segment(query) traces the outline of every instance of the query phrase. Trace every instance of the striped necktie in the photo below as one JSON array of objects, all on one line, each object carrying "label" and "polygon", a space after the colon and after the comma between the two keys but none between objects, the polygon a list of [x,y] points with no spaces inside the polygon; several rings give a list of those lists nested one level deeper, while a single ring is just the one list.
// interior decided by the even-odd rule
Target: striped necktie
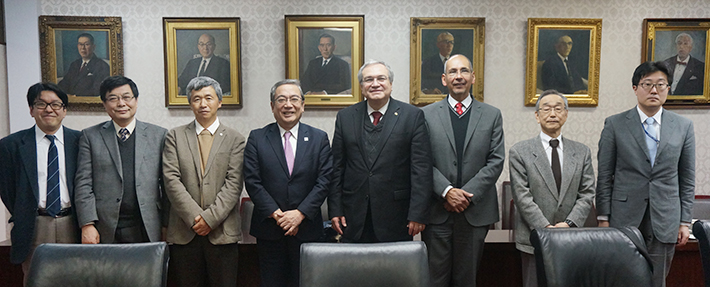
[{"label": "striped necktie", "polygon": [[50,216],[55,217],[59,214],[61,209],[60,192],[59,165],[58,152],[55,143],[56,136],[52,135],[46,135],[45,137],[51,141],[48,152],[47,175],[47,184],[46,207],[46,211]]}]

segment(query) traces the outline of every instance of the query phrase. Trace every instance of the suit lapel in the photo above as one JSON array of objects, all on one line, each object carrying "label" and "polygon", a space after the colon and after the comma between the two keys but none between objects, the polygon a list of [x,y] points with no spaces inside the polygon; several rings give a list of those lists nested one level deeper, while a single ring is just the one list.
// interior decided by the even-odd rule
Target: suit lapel
[{"label": "suit lapel", "polygon": [[70,198],[73,198],[74,183],[74,179],[76,167],[77,147],[76,149],[78,139],[73,132],[69,132],[70,129],[64,128],[64,137],[65,161],[66,181]]},{"label": "suit lapel", "polygon": [[[364,140],[363,136],[364,126],[364,120],[370,116],[367,113],[367,101],[361,101],[355,108],[355,112],[351,116],[353,117],[351,122],[354,123],[352,130],[355,131],[357,145],[363,159],[367,159],[367,154],[364,149]],[[343,128],[344,131],[347,131],[347,128]]]},{"label": "suit lapel", "polygon": [[294,165],[292,175],[296,173],[300,166],[298,163],[302,161],[307,148],[309,148],[309,141],[305,140],[309,138],[309,128],[301,123],[299,126],[298,136],[296,150],[296,154],[294,160]]},{"label": "suit lapel", "polygon": [[670,139],[674,138],[676,132],[678,128],[677,124],[674,120],[673,116],[665,109],[661,116],[660,137],[660,141],[658,149],[657,148],[656,159],[657,159],[667,145]]},{"label": "suit lapel", "polygon": [[[399,104],[395,99],[390,98],[390,102],[385,115],[384,126],[381,133],[380,139],[377,143],[375,149],[377,153],[374,161],[370,163],[370,169],[372,169],[383,149],[383,148],[397,123],[399,116]],[[364,129],[361,126],[360,130]]]},{"label": "suit lapel", "polygon": [[645,134],[642,123],[640,121],[640,116],[635,107],[627,112],[626,117],[626,123],[625,125],[630,135],[634,138],[637,143],[639,147],[643,152],[647,159],[651,160],[648,155],[648,149],[646,145],[645,138]]},{"label": "suit lapel", "polygon": [[[561,181],[559,198],[561,199],[565,197],[567,192],[570,187],[571,181],[577,167],[578,158],[577,158],[578,154],[573,145],[567,140],[563,137],[562,139],[563,143],[563,159],[562,176]],[[558,200],[558,208],[562,201],[562,200]]]},{"label": "suit lapel", "polygon": [[[216,155],[219,151],[221,146],[225,139],[226,129],[223,124],[220,124],[215,133],[213,137],[213,141],[208,160],[205,166],[205,170],[204,175],[208,174],[213,162]],[[198,152],[199,154],[199,147]]]},{"label": "suit lapel", "polygon": [[[192,123],[188,124],[184,131],[186,139],[187,139],[188,149],[192,155],[195,166],[196,174],[203,174],[201,165],[201,161],[199,145],[197,138],[195,122],[193,121]],[[203,183],[202,182],[202,177],[198,177],[199,184]]]},{"label": "suit lapel", "polygon": [[285,157],[285,154],[278,125],[275,123],[270,126],[266,134],[267,141],[268,141],[282,169],[284,173],[288,176],[288,168]]},{"label": "suit lapel", "polygon": [[122,166],[119,151],[117,139],[117,135],[112,121],[108,121],[102,126],[101,135],[103,140],[107,149],[107,150],[113,161],[116,169],[122,180],[123,180],[122,170]]},{"label": "suit lapel", "polygon": [[22,138],[22,145],[19,150],[20,156],[22,158],[23,166],[25,167],[25,171],[29,178],[28,179],[30,183],[36,202],[38,202],[39,194],[38,180],[37,167],[37,152],[35,134],[35,126],[34,128],[29,129]]},{"label": "suit lapel", "polygon": [[548,159],[545,151],[539,136],[534,138],[532,145],[532,155],[534,158],[534,163],[539,173],[543,179],[548,188],[547,189],[555,199],[559,201],[559,196],[549,160]]},{"label": "suit lapel", "polygon": [[456,153],[456,149],[455,138],[452,125],[450,112],[449,110],[449,106],[447,98],[446,98],[438,103],[437,114],[440,120],[442,126],[435,128],[440,128],[444,130],[451,146],[452,150]]},{"label": "suit lapel", "polygon": [[136,120],[136,126],[134,130],[133,136],[135,136],[135,152],[134,163],[135,169],[134,171],[136,179],[141,178],[141,170],[142,164],[144,160],[146,149],[142,148],[147,146],[148,139],[147,138],[147,134],[145,131],[147,125],[140,121]]},{"label": "suit lapel", "polygon": [[465,141],[463,151],[466,151],[468,145],[476,129],[478,123],[482,115],[480,111],[481,106],[480,102],[479,102],[472,98],[471,106],[469,111],[470,115],[469,116],[469,121],[467,129]]}]

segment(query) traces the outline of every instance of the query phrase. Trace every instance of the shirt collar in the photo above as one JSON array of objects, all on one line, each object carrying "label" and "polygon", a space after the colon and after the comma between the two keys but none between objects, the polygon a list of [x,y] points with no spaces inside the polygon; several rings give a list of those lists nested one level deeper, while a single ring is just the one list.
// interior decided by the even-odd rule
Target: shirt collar
[{"label": "shirt collar", "polygon": [[[211,133],[209,134],[214,135],[220,124],[219,120],[217,117],[214,122],[208,127],[206,129]],[[201,124],[196,120],[195,119],[196,134],[199,135],[205,128],[201,126]]]},{"label": "shirt collar", "polygon": [[565,57],[558,53],[557,52],[557,56],[564,62],[564,60],[568,59],[568,57]]},{"label": "shirt collar", "polygon": [[[377,111],[379,111],[381,112],[383,116],[384,116],[388,108],[391,98],[388,98],[387,102]],[[368,104],[370,103],[366,103],[368,116],[369,115],[371,115],[375,110]]]},{"label": "shirt collar", "polygon": [[688,64],[686,63],[688,63],[691,56],[689,55],[687,56],[685,60],[680,60],[679,56],[676,57],[676,61],[679,62]]},{"label": "shirt collar", "polygon": [[[550,144],[549,143],[552,138],[553,140],[553,138],[541,131],[540,134],[540,136],[543,146],[544,149],[550,148]],[[564,150],[563,149],[563,144],[562,135],[561,135],[556,138],[560,141],[559,142],[557,149],[560,151]]]},{"label": "shirt collar", "polygon": [[[38,143],[45,138],[46,133],[40,129],[36,124],[35,126],[35,135],[36,143]],[[64,144],[64,140],[63,129],[64,129],[63,124],[54,134],[54,135],[56,139],[54,139],[58,141],[62,144]]]},{"label": "shirt collar", "polygon": [[[135,116],[130,123],[125,127],[129,132],[129,136],[133,134],[135,129],[136,123],[136,121]],[[122,127],[112,120],[112,122],[114,126],[116,135],[120,137],[121,136],[119,132]]]},{"label": "shirt collar", "polygon": [[[649,118],[637,105],[636,107],[642,123],[646,123],[644,122]],[[652,116],[658,124],[660,127],[661,121],[661,117],[663,109],[662,107],[657,113]]]},{"label": "shirt collar", "polygon": [[[298,121],[290,131],[293,137],[297,139],[298,139],[298,132],[300,124]],[[280,132],[280,136],[283,137],[283,136],[287,130],[286,130],[279,125],[277,124]]]},{"label": "shirt collar", "polygon": [[445,59],[447,59],[447,57],[442,55],[439,53],[438,52],[439,59],[440,57],[441,62],[444,62]]},{"label": "shirt collar", "polygon": [[[468,109],[470,106],[472,102],[472,98],[470,94],[462,101],[463,109],[464,111]],[[448,104],[449,102],[450,107],[455,108],[455,105],[459,102],[449,95],[447,98]]]}]

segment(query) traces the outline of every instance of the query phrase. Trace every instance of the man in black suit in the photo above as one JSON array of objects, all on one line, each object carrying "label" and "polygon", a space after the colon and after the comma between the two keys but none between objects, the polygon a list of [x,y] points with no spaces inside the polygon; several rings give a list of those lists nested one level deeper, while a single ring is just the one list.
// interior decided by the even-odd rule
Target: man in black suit
[{"label": "man in black suit", "polygon": [[194,78],[200,76],[206,76],[218,81],[222,89],[223,94],[230,94],[231,88],[230,65],[229,61],[214,54],[216,46],[215,38],[209,34],[202,34],[198,40],[198,50],[202,57],[191,59],[187,64],[178,78],[178,85],[180,89],[180,94],[185,94],[188,83]]},{"label": "man in black suit", "polygon": [[30,111],[36,122],[34,127],[14,133],[0,140],[0,196],[11,215],[9,222],[14,223],[11,233],[12,244],[11,255],[11,263],[22,265],[26,281],[32,255],[36,246],[42,243],[79,243],[79,231],[73,206],[74,177],[80,132],[62,126],[62,121],[65,116],[69,98],[57,85],[50,83],[37,83],[29,88],[27,98]]},{"label": "man in black suit", "polygon": [[454,38],[452,34],[448,32],[443,32],[437,36],[437,46],[439,53],[433,56],[428,58],[422,62],[421,76],[422,80],[421,88],[423,93],[428,94],[448,94],[448,88],[442,84],[441,77],[444,70],[444,64],[451,55],[454,45]]},{"label": "man in black suit", "polygon": [[572,94],[576,92],[587,88],[587,80],[581,76],[578,70],[573,63],[569,61],[569,55],[572,49],[573,41],[569,35],[564,35],[559,38],[555,44],[556,53],[552,56],[546,59],[541,70],[541,76],[544,90],[554,89],[564,94]]},{"label": "man in black suit", "polygon": [[62,90],[69,94],[80,96],[95,96],[99,95],[99,88],[102,81],[110,75],[110,67],[106,62],[96,56],[94,52],[95,50],[94,37],[88,33],[81,33],[77,39],[78,43],[77,46],[81,58],[76,60],[70,64],[69,70],[65,73],[63,78],[58,84]]},{"label": "man in black suit", "polygon": [[254,204],[250,234],[256,237],[260,265],[262,286],[290,286],[297,287],[299,283],[300,245],[304,242],[313,242],[319,239],[323,232],[322,217],[320,207],[328,194],[332,176],[332,156],[327,133],[300,122],[301,115],[304,111],[304,96],[298,80],[287,79],[278,82],[272,87],[270,95],[272,112],[276,122],[251,132],[245,149],[243,169],[246,189]]},{"label": "man in black suit", "polygon": [[668,68],[670,74],[668,79],[671,81],[670,94],[675,95],[703,95],[704,73],[704,63],[690,55],[693,47],[693,39],[688,33],[682,33],[677,36],[675,41],[678,54],[663,61]]},{"label": "man in black suit", "polygon": [[337,94],[351,88],[350,67],[348,63],[337,56],[333,54],[336,48],[334,37],[328,34],[322,34],[319,38],[319,43],[318,48],[321,55],[310,61],[305,72],[301,78],[302,87],[306,94],[315,93],[321,93],[325,91],[328,94]]},{"label": "man in black suit", "polygon": [[329,215],[332,219],[333,228],[342,235],[343,241],[364,243],[402,241],[411,240],[413,236],[424,230],[428,215],[432,177],[431,149],[423,112],[418,108],[391,98],[393,71],[382,61],[369,61],[360,68],[358,75],[362,94],[367,100],[344,109],[337,113],[333,146],[334,170],[334,187],[328,198]]}]

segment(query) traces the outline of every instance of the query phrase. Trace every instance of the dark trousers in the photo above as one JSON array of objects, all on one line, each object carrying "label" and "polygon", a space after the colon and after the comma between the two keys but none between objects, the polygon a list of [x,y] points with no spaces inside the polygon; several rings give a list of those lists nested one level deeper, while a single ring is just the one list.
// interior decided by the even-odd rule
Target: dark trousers
[{"label": "dark trousers", "polygon": [[341,241],[345,243],[377,243],[382,242],[376,236],[373,225],[371,211],[369,203],[367,209],[366,218],[364,224],[363,230],[359,239],[353,240],[343,237]]},{"label": "dark trousers", "polygon": [[141,221],[140,223],[135,225],[122,227],[117,227],[115,233],[114,239],[114,243],[133,243],[150,242],[146,231],[144,226]]},{"label": "dark trousers", "polygon": [[176,282],[176,286],[193,287],[202,287],[213,286],[234,287],[237,283],[237,273],[238,247],[237,243],[221,245],[215,245],[209,242],[208,237],[204,236],[195,235],[192,241],[184,245],[176,244],[170,245],[170,258],[169,271]]},{"label": "dark trousers", "polygon": [[675,244],[671,243],[664,243],[658,240],[653,233],[653,229],[649,211],[651,206],[647,205],[645,213],[639,228],[643,236],[651,261],[653,268],[653,274],[652,279],[654,287],[666,287],[666,278],[670,270],[675,250]]},{"label": "dark trousers", "polygon": [[269,240],[257,239],[257,247],[261,277],[261,287],[295,287],[299,286],[300,260],[300,245],[304,242],[293,236],[286,236],[278,240]]}]

